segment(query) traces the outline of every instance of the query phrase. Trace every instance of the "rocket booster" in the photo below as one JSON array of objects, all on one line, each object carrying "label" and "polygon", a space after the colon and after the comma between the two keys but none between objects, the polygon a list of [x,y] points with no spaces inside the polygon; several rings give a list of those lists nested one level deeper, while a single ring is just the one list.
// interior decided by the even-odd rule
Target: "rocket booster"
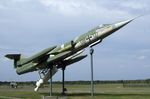
[{"label": "rocket booster", "polygon": [[51,74],[49,69],[48,71],[44,77],[40,79],[36,82],[36,89],[35,87],[34,91],[38,91],[39,87],[45,83],[50,79],[52,78],[52,76],[59,70],[55,67],[53,67],[52,71],[52,75],[49,74]]}]

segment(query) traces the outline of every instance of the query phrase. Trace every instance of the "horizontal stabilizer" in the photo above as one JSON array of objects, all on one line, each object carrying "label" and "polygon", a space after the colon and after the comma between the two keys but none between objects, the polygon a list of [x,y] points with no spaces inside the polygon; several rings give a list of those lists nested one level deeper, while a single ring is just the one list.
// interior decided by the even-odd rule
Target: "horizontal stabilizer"
[{"label": "horizontal stabilizer", "polygon": [[10,59],[19,60],[21,56],[21,54],[8,54],[4,56],[8,58]]}]

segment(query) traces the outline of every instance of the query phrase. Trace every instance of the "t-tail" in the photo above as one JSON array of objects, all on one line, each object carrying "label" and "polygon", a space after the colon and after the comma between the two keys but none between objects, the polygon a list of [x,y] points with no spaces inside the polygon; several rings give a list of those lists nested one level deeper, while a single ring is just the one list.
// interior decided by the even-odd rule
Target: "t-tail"
[{"label": "t-tail", "polygon": [[4,56],[10,59],[14,60],[14,68],[17,68],[18,66],[18,64],[21,59],[21,54],[8,54]]},{"label": "t-tail", "polygon": [[42,65],[41,62],[42,64],[43,60],[48,58],[49,56],[49,54],[48,53],[57,47],[55,46],[47,48],[36,54],[32,56],[27,58],[23,58],[21,54],[8,54],[4,56],[10,59],[14,60],[14,67],[16,70],[17,74],[21,75],[22,74],[29,73],[27,72],[32,72],[36,70],[37,70],[38,67],[37,66],[43,65],[41,66],[46,67],[47,65],[46,63]]}]

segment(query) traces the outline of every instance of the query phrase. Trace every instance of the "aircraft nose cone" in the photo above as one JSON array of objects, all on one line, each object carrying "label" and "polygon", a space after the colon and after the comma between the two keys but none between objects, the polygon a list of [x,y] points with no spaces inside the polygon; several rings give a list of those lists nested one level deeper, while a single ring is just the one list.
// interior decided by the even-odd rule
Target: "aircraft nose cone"
[{"label": "aircraft nose cone", "polygon": [[120,29],[122,27],[126,25],[135,19],[129,19],[131,20],[122,21],[114,24],[114,28],[116,29]]}]

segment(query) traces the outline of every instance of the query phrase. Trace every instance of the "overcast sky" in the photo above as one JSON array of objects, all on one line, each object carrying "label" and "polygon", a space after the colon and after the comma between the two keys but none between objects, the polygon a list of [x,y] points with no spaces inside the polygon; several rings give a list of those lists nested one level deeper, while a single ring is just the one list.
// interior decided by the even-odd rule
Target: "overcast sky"
[{"label": "overcast sky", "polygon": [[[23,81],[30,81],[39,79],[39,76],[37,72],[35,72],[19,76],[17,75],[13,66],[13,62],[3,57],[8,53],[20,53],[25,56],[29,56],[34,54],[40,51],[45,48],[56,45],[60,45],[67,41],[69,41],[82,34],[85,33],[96,26],[102,24],[112,23],[132,18],[141,15],[145,15],[137,19],[132,22],[112,35],[103,40],[103,42],[95,47],[94,60],[94,80],[114,80],[137,79],[145,79],[150,78],[150,13],[150,0],[0,0],[0,81],[8,81],[12,80]],[[90,57],[88,56],[87,58],[79,62],[69,66],[66,71],[66,80],[90,80]],[[61,70],[54,76],[54,80],[61,80]],[[86,49],[85,54],[89,54],[89,48]]]}]

